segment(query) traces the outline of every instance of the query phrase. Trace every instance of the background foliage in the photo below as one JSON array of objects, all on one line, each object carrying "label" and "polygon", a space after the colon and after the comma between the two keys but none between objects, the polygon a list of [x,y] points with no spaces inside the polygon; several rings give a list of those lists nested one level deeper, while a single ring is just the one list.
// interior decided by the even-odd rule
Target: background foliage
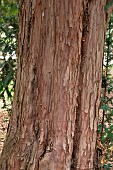
[{"label": "background foliage", "polygon": [[106,38],[104,50],[104,57],[103,66],[102,85],[101,99],[100,116],[98,130],[98,137],[103,147],[102,154],[101,164],[104,166],[104,169],[110,169],[110,168],[113,163],[113,15],[111,15],[106,34]]},{"label": "background foliage", "polygon": [[15,84],[16,64],[16,55],[17,41],[18,23],[18,5],[17,1],[13,0],[1,0],[0,3],[0,97],[3,101],[3,107],[8,108],[10,107],[13,99],[14,86]]}]

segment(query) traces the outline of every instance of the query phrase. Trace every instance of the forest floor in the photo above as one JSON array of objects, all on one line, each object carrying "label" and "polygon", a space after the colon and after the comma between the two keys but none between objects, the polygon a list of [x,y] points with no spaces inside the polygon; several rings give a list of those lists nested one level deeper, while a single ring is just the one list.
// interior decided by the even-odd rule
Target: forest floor
[{"label": "forest floor", "polygon": [[0,154],[1,154],[3,147],[3,146],[5,139],[8,125],[9,119],[8,112],[7,111],[2,109],[1,106],[1,101],[0,104]]}]

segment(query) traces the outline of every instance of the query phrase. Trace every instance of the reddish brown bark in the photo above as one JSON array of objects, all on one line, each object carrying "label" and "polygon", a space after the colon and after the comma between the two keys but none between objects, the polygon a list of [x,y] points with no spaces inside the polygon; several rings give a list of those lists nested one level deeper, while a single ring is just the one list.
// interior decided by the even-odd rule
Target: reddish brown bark
[{"label": "reddish brown bark", "polygon": [[17,79],[13,109],[6,140],[1,158],[0,169],[5,170],[63,170],[89,168],[93,167],[92,163],[95,149],[98,114],[99,94],[100,88],[102,56],[104,43],[104,37],[106,25],[106,18],[104,9],[105,1],[99,0],[85,1],[87,0],[56,0],[41,1],[31,0],[25,1],[21,0],[20,24],[18,55],[18,64]]},{"label": "reddish brown bark", "polygon": [[82,47],[82,54],[80,70],[79,84],[78,91],[79,89],[78,101],[78,105],[76,114],[77,114],[76,122],[75,139],[75,143],[73,153],[73,165],[74,169],[80,169],[78,170],[85,169],[95,169],[94,162],[96,138],[97,134],[97,133],[98,112],[100,101],[101,82],[102,72],[103,50],[104,44],[104,40],[108,18],[109,13],[107,13],[103,10],[105,6],[105,1],[88,1],[85,7],[83,21],[83,33],[82,42],[83,40]]}]

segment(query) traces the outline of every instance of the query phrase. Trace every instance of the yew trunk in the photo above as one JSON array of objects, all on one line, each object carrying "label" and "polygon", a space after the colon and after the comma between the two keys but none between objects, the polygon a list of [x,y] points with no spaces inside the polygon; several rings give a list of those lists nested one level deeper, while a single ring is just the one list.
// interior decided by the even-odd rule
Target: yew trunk
[{"label": "yew trunk", "polygon": [[100,92],[102,68],[103,51],[104,43],[105,33],[110,11],[105,11],[106,0],[28,0],[26,1],[20,0],[19,30],[18,47],[18,62],[17,77],[15,93],[12,112],[6,139],[1,157],[0,168],[2,170],[83,170],[94,169],[94,161],[96,138]]}]

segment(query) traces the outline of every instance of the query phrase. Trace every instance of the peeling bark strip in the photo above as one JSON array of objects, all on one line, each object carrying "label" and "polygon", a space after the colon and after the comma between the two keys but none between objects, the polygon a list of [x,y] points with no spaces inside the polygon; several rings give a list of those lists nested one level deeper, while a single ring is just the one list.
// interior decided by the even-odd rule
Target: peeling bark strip
[{"label": "peeling bark strip", "polygon": [[98,116],[99,94],[100,88],[102,56],[103,52],[105,28],[106,28],[105,11],[104,12],[105,1],[99,0],[70,0],[50,0],[46,1],[36,0],[29,0],[25,1],[21,0],[20,3],[21,10],[19,20],[19,27],[18,64],[17,79],[13,109],[6,140],[1,158],[0,167],[1,170],[53,170],[88,169],[93,168],[93,161],[95,148],[97,125]]}]

